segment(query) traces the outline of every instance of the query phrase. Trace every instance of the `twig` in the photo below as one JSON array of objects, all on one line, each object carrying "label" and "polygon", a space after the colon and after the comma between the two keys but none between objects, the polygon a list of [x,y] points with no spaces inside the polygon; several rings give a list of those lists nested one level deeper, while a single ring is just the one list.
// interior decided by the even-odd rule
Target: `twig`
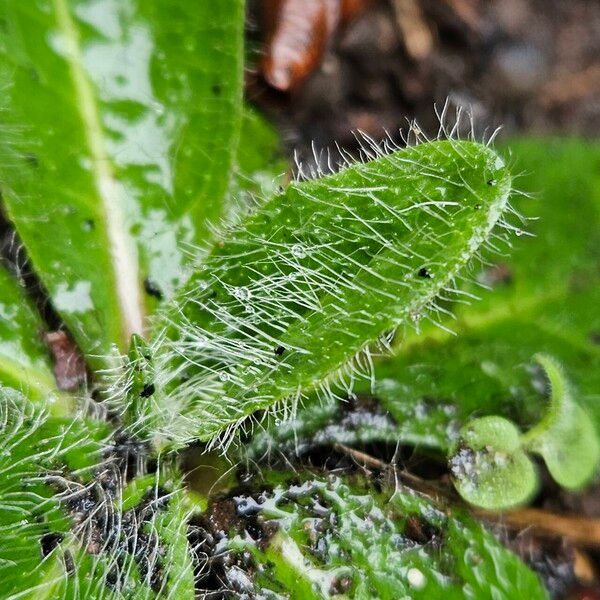
[{"label": "twig", "polygon": [[475,515],[489,522],[499,523],[518,530],[530,529],[537,535],[545,537],[563,537],[575,543],[589,547],[600,547],[600,519],[581,517],[569,515],[567,516],[535,508],[522,508],[510,512],[500,513],[494,513],[478,510],[473,511]]},{"label": "twig", "polygon": [[573,567],[574,573],[578,580],[587,583],[591,583],[597,580],[596,572],[593,561],[587,553],[578,548],[574,548],[573,557]]},{"label": "twig", "polygon": [[447,503],[451,492],[431,482],[425,480],[403,469],[398,469],[395,465],[387,463],[368,454],[341,443],[334,443],[335,450],[352,458],[358,463],[378,470],[384,472],[391,472],[400,479],[409,484],[416,490],[439,502]]},{"label": "twig", "polygon": [[[529,529],[538,536],[556,538],[565,538],[574,543],[588,547],[600,547],[600,519],[572,516],[567,516],[536,508],[524,508],[502,513],[486,511],[469,507],[471,513],[485,521],[506,526],[514,530],[522,530]],[[340,443],[335,443],[334,449],[352,458],[358,463],[383,472],[389,472],[393,470],[394,474],[417,490],[445,504],[459,501],[457,497],[453,497],[452,491],[422,479],[415,475],[404,470],[394,469],[394,465],[389,464],[366,453]]]},{"label": "twig", "polygon": [[354,459],[358,462],[378,470],[384,471],[390,468],[389,464],[368,454],[341,443],[334,443],[334,449],[341,453],[346,455]]}]

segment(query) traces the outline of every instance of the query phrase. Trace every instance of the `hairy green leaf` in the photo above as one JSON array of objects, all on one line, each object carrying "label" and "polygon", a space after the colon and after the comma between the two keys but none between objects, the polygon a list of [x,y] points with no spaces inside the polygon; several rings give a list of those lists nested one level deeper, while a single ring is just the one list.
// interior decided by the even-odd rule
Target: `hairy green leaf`
[{"label": "hairy green leaf", "polygon": [[597,470],[600,457],[600,444],[596,431],[587,414],[574,399],[569,384],[559,363],[549,356],[539,354],[536,359],[544,369],[549,379],[551,387],[551,396],[547,411],[541,422],[527,432],[523,437],[523,444],[528,450],[541,454],[552,476],[561,486],[571,489],[578,489],[587,483]]},{"label": "hairy green leaf", "polygon": [[398,326],[409,326],[424,315],[438,293],[452,288],[453,280],[484,243],[505,206],[510,189],[510,177],[501,159],[490,149],[472,142],[440,141],[393,152],[315,180],[293,183],[237,227],[227,230],[163,317],[168,326],[155,351],[156,393],[146,400],[143,411],[128,414],[129,426],[137,432],[144,428],[180,442],[195,437],[207,441],[239,424],[255,410],[291,406],[304,394],[316,389],[327,394],[332,385],[348,386],[370,363],[370,347]]},{"label": "hairy green leaf", "polygon": [[50,417],[40,405],[29,403],[21,394],[9,388],[0,388],[0,530],[0,596],[4,598],[35,588],[41,577],[40,559],[48,549],[57,544],[69,532],[69,519],[60,506],[58,495],[65,490],[69,472],[78,472],[81,484],[89,483],[101,454],[105,432],[102,427],[91,428],[81,420]]},{"label": "hairy green leaf", "polygon": [[[89,598],[95,600],[152,600],[158,598],[172,600],[194,598],[194,572],[187,539],[189,514],[185,506],[184,494],[181,489],[171,493],[168,502],[151,494],[156,484],[156,480],[138,510],[130,509],[121,515],[117,513],[112,514],[114,531],[109,533],[115,540],[105,540],[105,547],[96,548],[91,536],[87,549],[81,545],[81,540],[72,534],[67,534],[65,538],[42,565],[41,579],[35,593],[43,593],[48,598]],[[95,510],[107,510],[100,505]],[[69,573],[68,565],[72,565]]]},{"label": "hairy green leaf", "polygon": [[[265,490],[255,494],[242,493],[232,498],[237,517],[232,519],[230,528],[216,532],[216,540],[224,567],[224,584],[239,594],[268,593],[307,599],[325,599],[339,596],[358,599],[437,598],[464,599],[521,598],[547,598],[536,575],[482,527],[458,512],[449,517],[427,499],[402,488],[390,496],[389,492],[380,493],[360,482],[331,477],[327,480],[295,476],[293,486],[280,473],[263,473]],[[227,506],[227,501],[218,498],[208,509],[217,519],[221,505]],[[248,535],[247,519],[256,524]]]},{"label": "hairy green leaf", "polygon": [[421,338],[408,340],[398,348],[398,355],[377,365],[377,380],[393,380],[397,390],[395,402],[413,404],[423,399],[455,405],[461,415],[498,413],[513,419],[523,427],[538,421],[544,409],[545,382],[531,365],[531,359],[538,352],[551,354],[559,360],[574,383],[582,406],[588,410],[597,428],[600,424],[600,347],[597,336],[600,331],[600,253],[600,177],[596,168],[600,157],[600,144],[575,140],[525,140],[510,142],[513,170],[521,174],[516,185],[533,196],[518,200],[517,208],[524,216],[536,218],[525,226],[532,236],[523,235],[514,240],[514,249],[477,275],[477,280],[494,288],[487,291],[473,283],[463,288],[465,292],[479,295],[481,299],[468,306],[457,304],[449,306],[457,320],[445,323],[459,335],[454,336],[434,326],[424,330]]},{"label": "hairy green leaf", "polygon": [[596,167],[600,157],[600,144],[591,141],[549,140],[514,140],[510,144],[514,172],[521,173],[517,180],[518,187],[533,196],[519,198],[516,208],[527,217],[536,218],[524,227],[534,235],[513,237],[511,251],[495,258],[493,263],[475,275],[477,281],[492,288],[488,291],[473,282],[462,285],[463,297],[468,300],[471,293],[480,297],[470,305],[448,303],[443,306],[457,317],[443,322],[458,335],[424,323],[420,336],[401,340],[395,356],[375,363],[375,387],[358,384],[355,391],[377,396],[380,409],[371,411],[384,426],[379,437],[370,419],[353,418],[354,408],[312,400],[297,415],[293,428],[274,424],[255,441],[258,450],[297,440],[300,446],[315,442],[395,440],[412,445],[438,448],[445,453],[456,439],[458,431],[470,418],[485,415],[503,415],[525,429],[537,423],[545,410],[546,380],[531,358],[540,351],[557,357],[574,383],[579,404],[588,412],[597,431],[600,427],[600,287],[600,178]]},{"label": "hairy green leaf", "polygon": [[0,387],[0,598],[21,597],[113,599],[191,598],[194,594],[193,568],[187,540],[189,512],[179,477],[162,468],[160,476],[142,477],[129,485],[137,492],[121,493],[122,474],[117,457],[110,455],[112,449],[108,427],[104,424],[79,418],[58,418],[50,416],[42,407],[30,403],[15,390]]},{"label": "hairy green leaf", "polygon": [[486,509],[493,510],[509,508],[523,503],[530,499],[537,489],[537,473],[534,465],[523,448],[520,431],[510,420],[496,416],[488,416],[475,419],[461,429],[458,441],[451,454],[449,461],[450,470],[456,487],[462,497],[471,503]]},{"label": "hairy green leaf", "polygon": [[209,235],[208,223],[221,217],[238,138],[241,107],[243,0],[191,3],[184,0],[120,0],[41,0],[37,2],[0,1],[3,29],[0,38],[0,84],[3,90],[0,117],[0,183],[8,211],[54,303],[85,352],[98,364],[97,355],[110,353],[112,343],[125,350],[131,333],[144,331],[144,314],[156,304],[155,297],[169,295],[181,280],[186,255],[181,248],[182,242],[204,242]]}]

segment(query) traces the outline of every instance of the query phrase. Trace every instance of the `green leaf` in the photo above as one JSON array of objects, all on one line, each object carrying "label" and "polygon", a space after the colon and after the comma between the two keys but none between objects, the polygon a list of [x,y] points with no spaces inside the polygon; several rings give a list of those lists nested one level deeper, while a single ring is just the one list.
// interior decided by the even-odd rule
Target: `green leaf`
[{"label": "green leaf", "polygon": [[[443,320],[442,324],[458,334],[454,335],[433,325],[422,324],[420,337],[409,334],[398,345],[396,355],[378,362],[375,368],[375,395],[380,399],[381,412],[396,423],[399,441],[411,445],[434,447],[446,452],[456,439],[456,432],[472,417],[497,414],[510,419],[524,429],[537,423],[545,410],[545,380],[531,361],[537,352],[550,353],[560,361],[577,391],[578,404],[589,414],[597,432],[600,428],[600,312],[600,179],[597,167],[600,160],[600,144],[587,140],[514,140],[509,143],[512,168],[519,176],[515,184],[532,197],[519,197],[515,208],[525,216],[535,218],[524,227],[534,236],[521,235],[513,239],[511,252],[495,257],[492,265],[474,273],[473,278],[494,288],[487,291],[472,281],[462,285],[464,299],[471,293],[480,297],[469,305],[448,302],[442,307],[453,312],[456,319]],[[298,421],[312,418],[313,407],[309,404],[306,415],[299,413]],[[359,383],[355,391],[371,394],[370,387]]]},{"label": "green leaf", "polygon": [[[455,559],[454,567],[457,575],[465,581],[465,596],[474,600],[481,598],[532,598],[547,599],[550,595],[539,582],[539,577],[528,568],[479,524],[466,517],[449,520],[447,543]],[[445,599],[445,594],[439,596]]]},{"label": "green leaf", "polygon": [[0,39],[0,79],[3,95],[0,113],[0,182],[7,209],[54,303],[83,350],[95,364],[103,364],[97,356],[109,354],[113,343],[125,351],[130,334],[144,330],[144,316],[157,302],[151,295],[169,295],[182,278],[187,254],[181,248],[182,243],[204,243],[209,235],[208,224],[222,215],[238,138],[241,107],[243,0],[191,3],[186,0],[120,0],[41,0],[37,3],[1,0],[2,32]]},{"label": "green leaf", "polygon": [[[421,339],[408,341],[398,357],[378,369],[378,377],[393,377],[404,389],[404,401],[426,397],[460,405],[464,403],[469,410],[494,411],[504,403],[505,414],[517,416],[520,425],[536,423],[544,405],[540,396],[540,384],[526,367],[534,354],[541,352],[553,355],[564,365],[581,394],[582,405],[587,406],[596,424],[600,425],[600,346],[594,341],[600,328],[600,314],[596,307],[600,304],[600,177],[596,168],[600,157],[600,144],[575,140],[523,140],[510,143],[514,171],[523,173],[518,180],[519,188],[533,194],[532,198],[521,198],[514,203],[523,216],[536,218],[526,225],[534,237],[520,236],[508,256],[498,258],[496,266],[479,273],[477,278],[492,285],[494,289],[486,293],[472,284],[464,290],[483,297],[471,306],[454,305],[457,322],[448,324],[458,333],[456,337],[433,327]],[[498,264],[503,278],[498,280]]]},{"label": "green leaf", "polygon": [[506,204],[511,181],[503,162],[492,150],[472,142],[440,141],[394,152],[319,179],[291,184],[238,227],[227,230],[164,316],[168,329],[156,352],[157,390],[142,413],[129,414],[130,427],[139,435],[142,428],[180,442],[196,437],[206,441],[234,427],[258,409],[294,406],[301,396],[315,389],[327,394],[337,381],[348,387],[370,361],[370,347],[392,329],[419,321],[439,292],[450,288],[455,277],[484,243]]},{"label": "green leaf", "polygon": [[41,337],[43,326],[38,316],[30,305],[21,286],[17,282],[0,264],[0,385],[9,386],[22,390],[33,400],[56,400],[60,395],[56,387],[54,378],[48,359],[48,350],[44,347]]},{"label": "green leaf", "polygon": [[69,521],[58,500],[59,490],[63,491],[69,472],[78,472],[80,484],[85,486],[93,477],[93,471],[101,457],[106,430],[100,425],[78,419],[49,417],[42,405],[30,403],[18,392],[9,388],[0,388],[0,502],[0,597],[7,598],[19,592],[34,588],[39,581],[41,573],[39,568],[43,550],[64,537],[69,529]]},{"label": "green leaf", "polygon": [[252,434],[251,438],[240,447],[241,456],[257,460],[265,457],[270,461],[282,457],[286,460],[292,455],[300,456],[311,449],[321,446],[331,446],[337,443],[352,445],[366,444],[372,441],[396,443],[402,438],[400,425],[381,409],[374,398],[363,396],[342,402],[337,398],[320,399],[313,395],[303,403],[295,415],[283,421],[276,415],[270,415]]},{"label": "green leaf", "polygon": [[464,499],[473,504],[489,510],[505,509],[524,503],[534,494],[537,488],[537,473],[534,465],[527,455],[522,445],[520,432],[516,426],[508,420],[498,416],[489,416],[473,420],[461,430],[458,442],[451,453],[449,460],[449,467],[457,490]]},{"label": "green leaf", "polygon": [[551,395],[549,405],[543,419],[523,436],[523,443],[526,448],[542,456],[552,476],[561,486],[571,489],[579,489],[589,481],[597,470],[600,457],[600,444],[596,431],[587,414],[574,399],[570,386],[559,363],[550,356],[538,355],[536,360],[544,369],[549,379],[551,387]]},{"label": "green leaf", "polygon": [[[194,598],[194,575],[192,562],[187,541],[188,513],[184,510],[181,499],[183,493],[180,489],[166,507],[153,511],[146,508],[145,512],[135,514],[145,520],[135,538],[120,540],[121,546],[103,548],[104,552],[94,556],[81,548],[80,541],[73,536],[67,537],[43,566],[42,579],[36,592],[42,591],[47,598],[86,598],[102,600],[153,600],[158,598],[172,600]],[[65,564],[73,564],[72,573],[66,575]],[[126,541],[137,554],[127,552]],[[126,519],[132,518],[133,510],[123,515]]]},{"label": "green leaf", "polygon": [[331,476],[326,480],[308,475],[294,476],[293,485],[280,473],[262,472],[262,486],[227,499],[216,499],[208,510],[216,518],[224,508],[232,513],[229,528],[220,521],[214,525],[219,558],[223,568],[223,584],[241,594],[261,593],[296,598],[319,599],[338,597],[361,599],[435,598],[464,599],[521,598],[547,598],[546,594],[537,576],[480,525],[456,510],[450,518],[428,499],[400,487],[395,493],[376,491],[362,481]]},{"label": "green leaf", "polygon": [[399,444],[445,450],[456,440],[461,426],[468,420],[470,413],[459,406],[446,402],[435,401],[429,398],[417,399],[405,398],[403,388],[393,379],[375,380],[374,389],[375,395],[368,394],[354,395],[341,402],[335,398],[322,400],[314,395],[307,399],[292,418],[282,422],[277,416],[270,416],[253,434],[249,441],[240,449],[242,453],[256,459],[265,456],[275,459],[279,456],[288,457],[291,453],[299,456],[317,446],[332,446],[338,443],[349,445],[362,445],[374,442],[383,442],[395,446]]},{"label": "green leaf", "polygon": [[[187,539],[189,514],[186,506],[185,493],[181,487],[169,490],[170,494],[167,499],[155,494],[157,483],[156,478],[140,504],[121,513],[111,511],[99,504],[91,507],[108,515],[108,525],[114,528],[102,539],[102,532],[93,529],[89,538],[82,543],[81,537],[68,532],[60,544],[42,564],[41,577],[35,591],[44,593],[46,598],[86,598],[102,600],[153,600],[158,598],[176,600],[194,597],[194,573],[190,550]],[[98,537],[105,546],[93,547]],[[87,552],[91,548],[96,552]],[[65,568],[70,565],[70,572]]]},{"label": "green leaf", "polygon": [[41,406],[30,403],[15,390],[0,387],[0,531],[0,597],[64,598],[119,599],[190,598],[194,596],[194,574],[187,538],[189,513],[180,477],[165,468],[160,468],[161,476],[143,477],[131,483],[125,495],[121,494],[122,474],[118,457],[111,454],[110,431],[105,424],[79,418],[58,418],[50,416]]},{"label": "green leaf", "polygon": [[562,368],[557,361],[547,355],[536,355],[536,360],[545,370],[551,385],[551,398],[545,413],[540,422],[523,435],[511,421],[497,416],[484,417],[473,420],[460,431],[458,441],[451,453],[449,464],[456,488],[467,501],[487,509],[502,509],[521,504],[530,498],[537,486],[537,475],[533,464],[527,456],[527,452],[535,452],[543,457],[552,476],[561,486],[571,489],[579,489],[589,481],[597,469],[600,458],[600,446],[596,432],[586,413],[574,400]]}]

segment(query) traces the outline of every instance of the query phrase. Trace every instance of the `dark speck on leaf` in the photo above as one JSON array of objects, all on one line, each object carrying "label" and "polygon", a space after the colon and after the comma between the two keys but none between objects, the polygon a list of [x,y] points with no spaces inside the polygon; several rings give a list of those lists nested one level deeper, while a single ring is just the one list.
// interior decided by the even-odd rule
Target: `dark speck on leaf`
[{"label": "dark speck on leaf", "polygon": [[432,276],[430,272],[425,267],[421,267],[418,272],[418,276],[422,278],[428,278],[428,279],[432,278]]},{"label": "dark speck on leaf", "polygon": [[596,345],[600,345],[600,331],[592,331],[589,337],[591,342]]},{"label": "dark speck on leaf", "polygon": [[144,287],[145,291],[148,295],[153,297],[158,300],[162,300],[163,296],[162,292],[156,283],[148,277],[144,279]]},{"label": "dark speck on leaf", "polygon": [[44,557],[48,556],[58,545],[62,541],[63,537],[61,534],[52,532],[44,535],[40,538],[40,543],[42,555]]},{"label": "dark speck on leaf", "polygon": [[212,91],[215,96],[217,96],[221,95],[222,89],[220,85],[218,84],[216,84],[212,86]]},{"label": "dark speck on leaf", "polygon": [[39,159],[37,155],[33,153],[28,153],[23,156],[30,167],[35,168],[39,167]]},{"label": "dark speck on leaf", "polygon": [[282,346],[278,346],[274,351],[277,356],[281,356],[285,352],[285,348]]},{"label": "dark speck on leaf", "polygon": [[146,384],[141,391],[140,394],[141,397],[146,398],[152,396],[155,392],[155,385],[152,383],[148,384]]}]

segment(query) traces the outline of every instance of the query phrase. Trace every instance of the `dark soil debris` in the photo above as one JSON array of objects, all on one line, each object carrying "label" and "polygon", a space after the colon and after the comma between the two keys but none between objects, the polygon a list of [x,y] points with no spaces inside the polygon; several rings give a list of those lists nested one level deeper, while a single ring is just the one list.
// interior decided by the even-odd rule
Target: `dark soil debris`
[{"label": "dark soil debris", "polygon": [[[448,99],[451,105],[470,107],[480,136],[485,129],[503,125],[506,132],[573,133],[595,136],[600,134],[600,5],[596,0],[507,0],[499,3],[474,0],[379,0],[358,14],[343,27],[330,31],[328,42],[320,41],[323,53],[319,60],[311,59],[312,73],[305,72],[289,94],[276,91],[260,77],[249,78],[248,96],[279,123],[289,148],[298,150],[302,161],[313,162],[311,143],[318,148],[332,147],[334,140],[345,148],[356,148],[356,141],[351,132],[359,129],[376,138],[405,126],[408,120],[417,119],[424,132],[433,133],[439,128],[432,104],[440,106]],[[261,28],[261,1],[250,2],[249,35],[259,41],[270,35]]]}]

